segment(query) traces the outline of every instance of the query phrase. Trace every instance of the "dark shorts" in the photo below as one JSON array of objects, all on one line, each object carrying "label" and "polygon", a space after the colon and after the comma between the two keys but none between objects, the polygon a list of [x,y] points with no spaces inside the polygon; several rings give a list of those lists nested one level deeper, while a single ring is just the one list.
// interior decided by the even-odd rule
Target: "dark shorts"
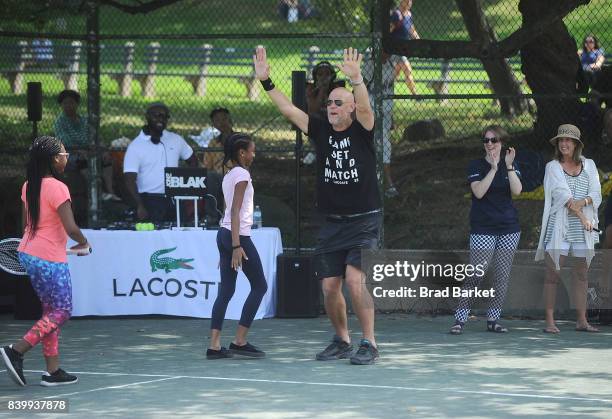
[{"label": "dark shorts", "polygon": [[365,249],[377,249],[382,217],[381,213],[360,216],[353,219],[349,218],[339,220],[328,218],[319,233],[313,259],[315,276],[319,279],[333,277],[344,276],[347,264],[361,269],[361,251]]}]

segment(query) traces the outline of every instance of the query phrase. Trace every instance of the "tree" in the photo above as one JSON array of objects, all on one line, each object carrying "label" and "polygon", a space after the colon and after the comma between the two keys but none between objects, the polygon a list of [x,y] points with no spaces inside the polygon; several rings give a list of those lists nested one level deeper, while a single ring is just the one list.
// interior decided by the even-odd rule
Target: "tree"
[{"label": "tree", "polygon": [[[526,101],[520,98],[521,91],[519,83],[514,76],[510,67],[504,57],[481,57],[481,61],[491,83],[491,87],[494,93],[500,96],[500,101],[501,111],[503,115],[510,116],[521,114],[526,108]],[[493,29],[490,25],[482,9],[482,5],[480,0],[455,0],[460,11],[472,42],[478,45],[483,50],[490,49],[491,45],[497,44],[497,38]]]},{"label": "tree", "polygon": [[[31,1],[15,0],[1,0],[0,5],[3,13],[3,17],[0,29],[4,29],[11,24],[23,25],[33,23],[38,26],[53,19],[65,16],[67,14],[72,15],[85,14],[85,5],[88,0],[35,0]],[[142,13],[147,13],[179,2],[183,0],[97,0],[99,6],[108,6],[116,8],[124,12],[133,14]]]},{"label": "tree", "polygon": [[[577,119],[580,103],[576,96],[576,80],[580,65],[575,41],[568,31],[562,19],[557,19],[554,23],[550,24],[542,34],[531,39],[521,48],[522,71],[525,75],[528,84],[533,92],[538,111],[538,118],[534,127],[535,134],[542,138],[551,138],[559,125],[565,123],[572,123],[578,126]],[[549,2],[540,0],[520,0],[519,9],[523,17],[523,26],[537,25],[541,18],[549,12],[550,8]],[[571,3],[568,1],[557,0],[560,2]]]},{"label": "tree", "polygon": [[330,22],[332,27],[337,28],[341,31],[348,33],[355,32],[368,32],[370,29],[369,24],[370,20],[371,0],[313,0],[312,3],[319,12],[321,16],[323,16]]},{"label": "tree", "polygon": [[[575,96],[578,65],[575,42],[567,30],[562,19],[579,6],[588,4],[591,0],[520,0],[519,9],[523,17],[522,27],[503,40],[497,41],[492,34],[488,34],[487,23],[482,21],[480,0],[457,0],[469,30],[471,26],[474,34],[471,41],[400,40],[391,38],[387,32],[383,37],[383,48],[391,54],[435,58],[446,58],[473,57],[491,65],[496,66],[496,60],[511,57],[521,50],[522,69],[528,84],[533,91],[538,109],[538,119],[535,126],[536,133],[545,137],[554,132],[560,121],[569,122],[575,121],[579,104],[575,97],[563,97],[563,95]],[[490,77],[502,76],[500,86],[504,89],[510,86],[510,76],[504,75],[505,69],[493,67],[493,72],[488,72]],[[380,13],[387,17],[389,0],[380,3]],[[383,24],[383,28],[388,26],[388,18]]]}]

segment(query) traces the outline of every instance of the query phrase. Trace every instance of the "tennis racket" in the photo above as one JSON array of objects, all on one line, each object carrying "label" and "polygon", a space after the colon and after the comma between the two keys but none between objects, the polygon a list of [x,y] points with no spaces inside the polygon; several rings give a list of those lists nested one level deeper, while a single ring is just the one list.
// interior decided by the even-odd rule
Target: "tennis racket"
[{"label": "tennis racket", "polygon": [[[27,275],[26,271],[19,261],[17,249],[20,243],[21,239],[17,238],[8,238],[0,241],[0,268],[9,273],[16,275]],[[66,252],[69,255],[75,255],[82,256],[90,254],[92,250],[90,246],[89,248],[75,249],[67,249]]]}]

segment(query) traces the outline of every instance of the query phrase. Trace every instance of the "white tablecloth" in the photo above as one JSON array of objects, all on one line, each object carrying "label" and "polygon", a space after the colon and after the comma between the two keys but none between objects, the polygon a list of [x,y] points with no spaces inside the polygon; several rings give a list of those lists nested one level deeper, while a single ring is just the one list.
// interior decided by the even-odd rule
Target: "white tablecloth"
[{"label": "white tablecloth", "polygon": [[[68,256],[73,288],[73,316],[100,315],[129,315],[158,314],[210,318],[220,279],[218,267],[219,255],[216,243],[217,230],[184,231],[127,231],[83,230],[94,251],[86,257]],[[264,228],[252,230],[252,239],[261,257],[264,272],[268,285],[268,290],[256,315],[257,319],[275,316],[275,300],[276,258],[282,251],[281,235],[277,228]],[[250,285],[241,271],[238,276],[236,290],[226,313],[226,319],[239,319],[243,304],[250,290]]]}]

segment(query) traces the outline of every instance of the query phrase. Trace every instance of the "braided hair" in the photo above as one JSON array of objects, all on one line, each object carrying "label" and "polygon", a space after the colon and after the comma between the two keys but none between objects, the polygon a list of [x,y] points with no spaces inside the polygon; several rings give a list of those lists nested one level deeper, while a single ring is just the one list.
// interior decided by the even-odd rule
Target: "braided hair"
[{"label": "braided hair", "polygon": [[26,176],[27,182],[26,190],[27,212],[27,224],[30,229],[29,236],[34,237],[38,225],[40,213],[40,198],[42,178],[50,174],[57,179],[59,175],[54,168],[52,158],[60,152],[62,144],[60,140],[51,136],[42,136],[36,138],[33,142],[29,150],[29,160],[27,164],[27,172]]},{"label": "braided hair", "polygon": [[242,167],[238,159],[238,154],[240,150],[247,150],[249,146],[253,141],[249,135],[245,133],[235,133],[226,139],[224,146],[224,153],[223,166],[227,167],[227,163],[231,161],[232,162]]}]

